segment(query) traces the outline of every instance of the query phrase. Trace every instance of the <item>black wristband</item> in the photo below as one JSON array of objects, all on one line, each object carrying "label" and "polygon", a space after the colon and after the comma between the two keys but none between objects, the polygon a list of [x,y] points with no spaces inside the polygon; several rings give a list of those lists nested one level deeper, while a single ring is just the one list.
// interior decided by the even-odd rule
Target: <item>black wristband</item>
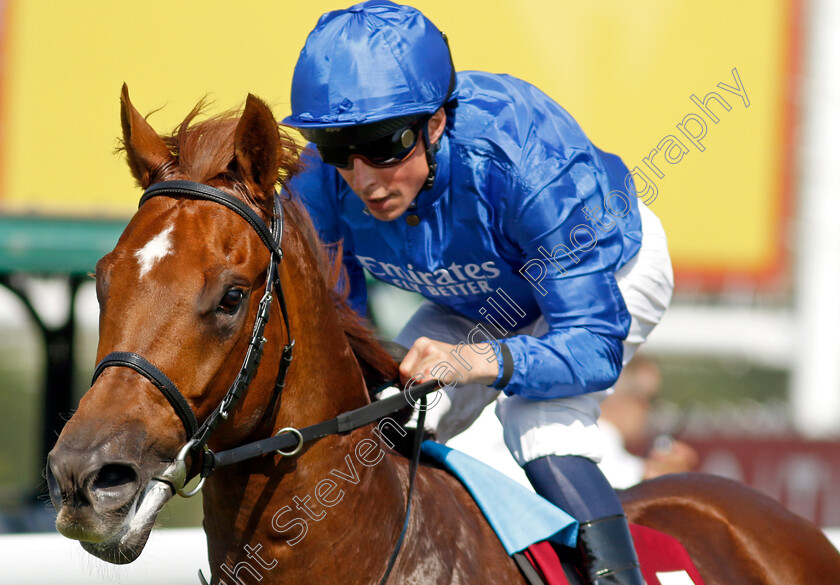
[{"label": "black wristband", "polygon": [[505,343],[500,343],[500,348],[502,360],[502,376],[494,386],[496,389],[503,389],[509,382],[514,372],[514,366],[512,353]]}]

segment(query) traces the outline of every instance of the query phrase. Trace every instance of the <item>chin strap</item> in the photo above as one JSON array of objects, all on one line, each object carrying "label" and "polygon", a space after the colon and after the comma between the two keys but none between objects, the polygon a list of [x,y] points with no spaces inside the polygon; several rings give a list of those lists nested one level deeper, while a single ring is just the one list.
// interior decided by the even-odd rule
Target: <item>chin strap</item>
[{"label": "chin strap", "polygon": [[428,175],[421,190],[431,190],[433,187],[435,182],[437,167],[437,163],[435,155],[440,148],[440,142],[431,143],[428,131],[428,121],[422,126],[422,131],[425,147],[426,160],[428,165],[429,171]]}]

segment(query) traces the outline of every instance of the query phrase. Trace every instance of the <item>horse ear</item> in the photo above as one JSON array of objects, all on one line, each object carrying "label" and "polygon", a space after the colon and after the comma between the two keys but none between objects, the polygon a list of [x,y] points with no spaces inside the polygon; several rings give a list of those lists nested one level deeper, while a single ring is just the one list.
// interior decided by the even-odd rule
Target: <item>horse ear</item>
[{"label": "horse ear", "polygon": [[169,149],[161,138],[130,102],[127,86],[124,82],[121,93],[121,120],[123,132],[123,142],[129,166],[133,175],[142,189],[146,189],[149,185],[153,174],[164,165],[174,159]]},{"label": "horse ear", "polygon": [[263,205],[270,216],[273,212],[273,203],[274,189],[277,182],[280,163],[279,151],[281,141],[277,123],[269,107],[263,101],[249,93],[242,115],[235,132],[235,162],[241,175],[255,190],[259,203]]}]

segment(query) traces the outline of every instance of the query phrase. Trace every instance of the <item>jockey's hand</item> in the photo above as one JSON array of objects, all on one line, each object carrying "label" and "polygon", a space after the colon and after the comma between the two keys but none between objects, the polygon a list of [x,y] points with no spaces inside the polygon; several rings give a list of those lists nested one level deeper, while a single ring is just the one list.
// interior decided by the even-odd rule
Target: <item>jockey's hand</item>
[{"label": "jockey's hand", "polygon": [[414,343],[402,361],[399,370],[403,385],[413,378],[415,385],[435,378],[447,386],[475,383],[490,385],[497,379],[499,369],[495,354],[489,343],[468,345],[468,344],[453,345],[421,336]]},{"label": "jockey's hand", "polygon": [[679,440],[671,440],[664,443],[657,442],[645,460],[644,471],[644,479],[651,479],[665,474],[687,472],[695,469],[699,461],[698,453],[689,445]]}]

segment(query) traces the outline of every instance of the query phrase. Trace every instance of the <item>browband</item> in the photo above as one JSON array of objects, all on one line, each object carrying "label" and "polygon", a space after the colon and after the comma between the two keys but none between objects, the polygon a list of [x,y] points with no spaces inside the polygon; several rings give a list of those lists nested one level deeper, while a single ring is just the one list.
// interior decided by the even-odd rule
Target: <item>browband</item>
[{"label": "browband", "polygon": [[[238,199],[219,189],[204,184],[186,180],[173,180],[153,184],[145,191],[140,200],[138,208],[152,197],[161,196],[183,195],[215,202],[234,210],[250,224],[264,243],[275,255],[282,256],[279,244],[282,238],[282,221],[279,222],[281,231],[275,240],[266,224],[250,206]],[[282,206],[279,206],[280,211],[282,215]]]}]

